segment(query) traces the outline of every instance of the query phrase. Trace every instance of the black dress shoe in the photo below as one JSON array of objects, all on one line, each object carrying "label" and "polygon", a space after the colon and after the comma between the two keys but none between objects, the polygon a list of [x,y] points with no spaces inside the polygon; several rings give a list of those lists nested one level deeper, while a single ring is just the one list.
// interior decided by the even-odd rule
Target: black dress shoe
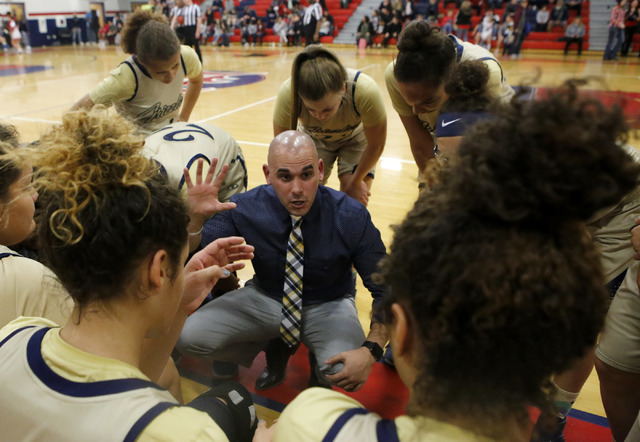
[{"label": "black dress shoe", "polygon": [[267,367],[260,375],[256,381],[255,385],[255,389],[258,391],[266,390],[272,388],[281,384],[285,381],[286,377],[286,370],[280,373],[273,372]]}]

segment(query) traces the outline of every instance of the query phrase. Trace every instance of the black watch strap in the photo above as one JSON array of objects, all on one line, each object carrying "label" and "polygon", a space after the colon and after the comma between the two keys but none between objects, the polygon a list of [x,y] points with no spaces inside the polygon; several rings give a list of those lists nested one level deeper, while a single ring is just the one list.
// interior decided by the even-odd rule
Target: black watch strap
[{"label": "black watch strap", "polygon": [[374,342],[370,341],[365,341],[362,345],[361,347],[365,347],[369,350],[376,361],[379,361],[383,356],[383,352],[384,354],[382,347],[378,344]]}]

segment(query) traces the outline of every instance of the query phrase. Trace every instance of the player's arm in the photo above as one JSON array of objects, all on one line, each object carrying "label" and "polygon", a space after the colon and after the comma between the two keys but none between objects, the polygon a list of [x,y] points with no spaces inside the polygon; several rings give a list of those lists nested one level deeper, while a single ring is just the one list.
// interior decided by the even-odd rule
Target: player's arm
[{"label": "player's arm", "polygon": [[414,115],[410,116],[400,116],[401,121],[403,124],[408,135],[411,149],[414,159],[420,171],[424,171],[428,161],[434,157],[433,148],[434,150],[434,142],[433,138],[427,129],[422,124],[418,117]]},{"label": "player's arm", "polygon": [[87,94],[79,100],[74,104],[70,110],[72,111],[79,110],[89,110],[96,104],[90,99],[90,94]]},{"label": "player's arm", "polygon": [[198,15],[196,18],[196,25],[195,38],[198,39],[199,39],[201,34],[202,16],[201,16],[199,11],[198,10]]},{"label": "player's arm", "polygon": [[285,131],[290,130],[287,128],[283,127],[279,125],[275,122],[273,122],[273,125],[274,137]]},{"label": "player's arm", "polygon": [[193,78],[189,78],[185,94],[185,98],[177,121],[183,121],[187,122],[197,101],[201,91],[203,84],[203,74],[202,70],[197,77]]},{"label": "player's arm", "polygon": [[365,187],[369,190],[364,181],[369,171],[374,168],[383,152],[386,140],[387,132],[387,121],[385,117],[384,120],[377,125],[364,128],[364,133],[367,140],[367,145],[351,178],[344,186],[344,192],[350,196],[364,203],[362,193]]}]

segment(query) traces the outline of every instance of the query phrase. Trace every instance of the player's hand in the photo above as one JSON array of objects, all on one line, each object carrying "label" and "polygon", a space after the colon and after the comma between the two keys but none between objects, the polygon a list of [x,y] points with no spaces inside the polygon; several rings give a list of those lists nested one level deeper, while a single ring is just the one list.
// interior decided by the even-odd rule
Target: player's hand
[{"label": "player's hand", "polygon": [[194,185],[188,169],[184,168],[185,183],[187,187],[187,202],[189,209],[190,220],[189,227],[190,231],[194,232],[199,231],[206,220],[217,213],[235,208],[236,204],[231,202],[223,203],[219,201],[218,197],[220,188],[227,174],[229,166],[225,165],[221,168],[220,172],[214,179],[214,175],[218,160],[214,157],[204,179],[203,176],[204,160],[199,158],[196,170],[196,180]]},{"label": "player's hand", "polygon": [[325,364],[331,365],[342,362],[344,366],[341,371],[333,375],[326,376],[333,384],[350,392],[354,392],[363,387],[374,364],[375,360],[367,348],[363,347],[354,350],[343,352],[334,356],[325,361]]},{"label": "player's hand", "polygon": [[252,440],[252,442],[269,442],[273,440],[277,422],[276,419],[273,424],[268,428],[265,421],[259,421],[256,431]]},{"label": "player's hand", "polygon": [[232,272],[244,268],[245,264],[237,261],[253,259],[254,247],[244,243],[244,237],[228,237],[218,239],[210,243],[202,250],[197,253],[189,260],[184,269],[184,286],[181,307],[185,312],[190,313],[197,309],[219,279],[229,277]]},{"label": "player's hand", "polygon": [[366,206],[368,205],[368,201],[371,194],[368,187],[364,181],[358,181],[352,179],[345,185],[344,192],[348,195],[364,204]]}]

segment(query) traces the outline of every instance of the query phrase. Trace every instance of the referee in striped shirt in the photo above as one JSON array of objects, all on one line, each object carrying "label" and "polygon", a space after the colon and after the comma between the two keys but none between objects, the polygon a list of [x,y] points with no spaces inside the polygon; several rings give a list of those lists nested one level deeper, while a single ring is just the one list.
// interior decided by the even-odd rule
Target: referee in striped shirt
[{"label": "referee in striped shirt", "polygon": [[171,26],[176,32],[179,38],[184,44],[192,47],[202,63],[202,56],[199,46],[199,42],[201,30],[202,14],[199,6],[193,4],[192,0],[177,0],[176,5],[172,11],[172,16]]},{"label": "referee in striped shirt", "polygon": [[319,42],[319,31],[323,14],[321,5],[315,0],[309,0],[309,5],[304,12],[303,21],[303,31],[305,39],[305,46]]}]

